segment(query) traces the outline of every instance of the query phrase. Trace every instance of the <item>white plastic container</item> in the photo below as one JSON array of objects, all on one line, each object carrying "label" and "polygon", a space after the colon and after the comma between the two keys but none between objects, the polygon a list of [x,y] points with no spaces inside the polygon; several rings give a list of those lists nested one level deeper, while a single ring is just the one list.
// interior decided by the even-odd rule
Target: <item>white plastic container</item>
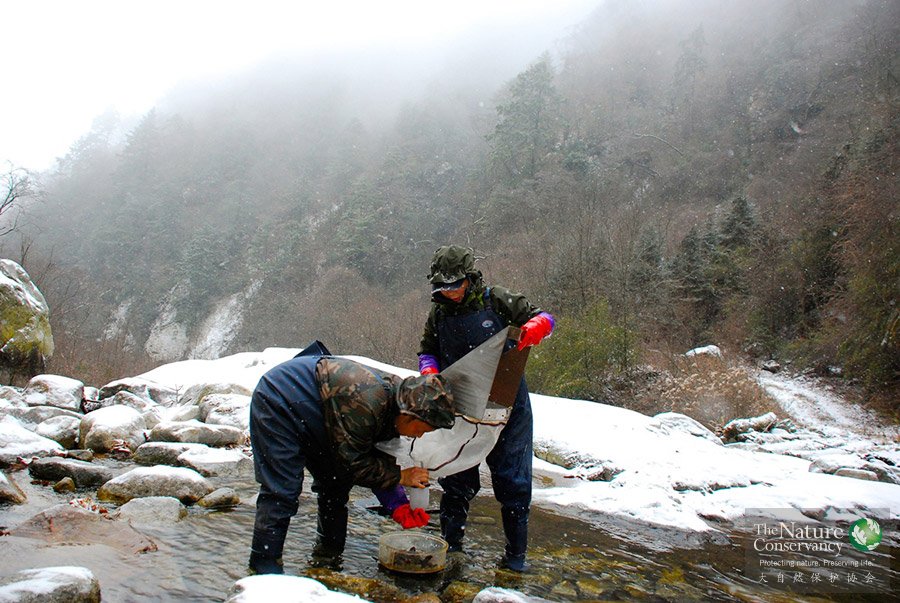
[{"label": "white plastic container", "polygon": [[424,488],[407,488],[407,493],[409,500],[411,509],[420,508],[427,511],[430,501],[430,490],[429,486]]}]

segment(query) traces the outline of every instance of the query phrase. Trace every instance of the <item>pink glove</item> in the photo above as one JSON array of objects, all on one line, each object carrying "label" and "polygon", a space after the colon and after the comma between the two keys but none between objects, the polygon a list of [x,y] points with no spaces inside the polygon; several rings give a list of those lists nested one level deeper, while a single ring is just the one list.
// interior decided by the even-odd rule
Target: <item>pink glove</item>
[{"label": "pink glove", "polygon": [[423,509],[412,509],[408,503],[396,508],[392,514],[392,519],[406,529],[422,527],[426,525],[431,518]]},{"label": "pink glove", "polygon": [[541,312],[526,322],[521,328],[521,333],[517,348],[521,350],[526,347],[538,344],[543,339],[551,333],[554,327],[554,321],[551,315],[545,312]]}]

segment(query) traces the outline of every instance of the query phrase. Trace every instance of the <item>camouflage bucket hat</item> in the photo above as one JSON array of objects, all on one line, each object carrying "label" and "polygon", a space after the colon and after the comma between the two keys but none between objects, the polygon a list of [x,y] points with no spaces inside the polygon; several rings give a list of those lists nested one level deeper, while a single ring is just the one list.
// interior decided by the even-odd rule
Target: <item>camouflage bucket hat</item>
[{"label": "camouflage bucket hat", "polygon": [[432,284],[444,284],[459,281],[469,275],[475,275],[479,273],[475,268],[475,258],[473,249],[456,245],[441,246],[435,251],[430,268],[429,279]]},{"label": "camouflage bucket hat", "polygon": [[453,397],[445,380],[439,375],[431,374],[407,378],[402,381],[397,391],[397,402],[401,413],[411,415],[438,429],[453,427],[455,420],[453,409]]}]

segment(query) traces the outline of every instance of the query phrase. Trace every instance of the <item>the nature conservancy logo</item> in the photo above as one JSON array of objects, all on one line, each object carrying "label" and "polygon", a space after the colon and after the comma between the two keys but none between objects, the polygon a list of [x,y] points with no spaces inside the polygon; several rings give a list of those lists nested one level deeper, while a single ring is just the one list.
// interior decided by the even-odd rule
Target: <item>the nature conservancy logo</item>
[{"label": "the nature conservancy logo", "polygon": [[866,552],[875,550],[881,542],[882,538],[882,531],[880,525],[873,519],[865,518],[857,521],[852,524],[849,531],[849,539],[851,544],[858,550]]},{"label": "the nature conservancy logo", "polygon": [[[746,569],[747,577],[763,585],[803,592],[891,592],[889,561],[890,555],[877,551],[883,537],[882,524],[872,517],[855,518],[848,524],[846,516],[830,521],[825,510],[768,509],[746,509],[745,521],[741,525],[745,537]],[[873,517],[890,518],[890,510],[872,510]]]}]

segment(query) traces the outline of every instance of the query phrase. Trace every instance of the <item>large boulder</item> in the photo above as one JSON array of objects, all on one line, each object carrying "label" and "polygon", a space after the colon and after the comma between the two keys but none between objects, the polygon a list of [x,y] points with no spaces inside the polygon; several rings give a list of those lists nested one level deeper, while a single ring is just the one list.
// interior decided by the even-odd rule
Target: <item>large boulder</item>
[{"label": "large boulder", "polygon": [[79,430],[79,443],[82,448],[89,448],[97,452],[109,451],[124,445],[133,450],[145,441],[144,430],[146,426],[144,418],[139,411],[129,407],[118,405],[99,409],[85,415],[81,422]]},{"label": "large boulder", "polygon": [[40,436],[23,427],[17,420],[6,415],[0,421],[0,466],[7,466],[16,463],[19,457],[26,459],[33,457],[43,457],[54,453],[63,451],[63,447],[56,442]]},{"label": "large boulder", "polygon": [[137,448],[133,454],[132,461],[138,464],[147,466],[160,465],[178,466],[181,464],[178,459],[180,455],[186,451],[193,449],[210,450],[205,444],[193,443],[169,442],[146,442]]},{"label": "large boulder", "polygon": [[72,479],[78,488],[98,487],[113,478],[113,472],[109,469],[95,464],[74,459],[55,457],[34,460],[29,466],[29,473],[36,479],[53,481],[55,482],[68,477]]},{"label": "large boulder", "polygon": [[101,599],[101,591],[99,581],[88,568],[71,566],[59,566],[23,570],[11,575],[0,578],[0,602],[35,603],[99,603]]},{"label": "large boulder", "polygon": [[167,421],[157,425],[150,431],[149,441],[202,443],[211,446],[224,446],[240,444],[245,441],[245,432],[238,428],[222,425],[209,425],[196,420],[179,422]]},{"label": "large boulder", "polygon": [[14,261],[0,258],[0,363],[15,372],[25,372],[30,376],[40,371],[52,355],[54,347],[49,318],[49,308],[43,296],[24,269]]},{"label": "large boulder", "polygon": [[87,508],[76,506],[70,503],[51,506],[10,530],[9,535],[40,541],[49,544],[101,544],[129,554],[157,551],[157,545],[146,536],[137,531],[126,522],[115,521],[105,515]]},{"label": "large boulder", "polygon": [[252,459],[236,449],[226,449],[205,447],[184,451],[178,458],[178,464],[192,469],[205,476],[224,476],[233,477],[243,475],[252,475],[253,467]]},{"label": "large boulder", "polygon": [[176,498],[186,504],[192,504],[214,490],[211,484],[197,472],[186,468],[162,466],[139,467],[117,477],[104,484],[98,491],[97,497],[101,500],[122,504],[134,498],[153,496],[168,496]]},{"label": "large boulder", "polygon": [[101,387],[98,395],[98,399],[103,399],[111,397],[122,391],[126,391],[139,397],[153,401],[164,406],[169,406],[176,402],[178,398],[177,391],[166,386],[139,378],[126,378],[114,381]]},{"label": "large boulder", "polygon": [[53,406],[24,406],[20,407],[14,407],[7,410],[6,414],[14,417],[27,427],[32,428],[36,427],[48,419],[59,416],[64,416],[76,418],[80,421],[83,415],[79,413]]},{"label": "large boulder", "polygon": [[25,402],[31,406],[51,406],[79,412],[84,394],[84,384],[80,381],[65,376],[42,374],[32,378],[26,386],[23,392]]}]

